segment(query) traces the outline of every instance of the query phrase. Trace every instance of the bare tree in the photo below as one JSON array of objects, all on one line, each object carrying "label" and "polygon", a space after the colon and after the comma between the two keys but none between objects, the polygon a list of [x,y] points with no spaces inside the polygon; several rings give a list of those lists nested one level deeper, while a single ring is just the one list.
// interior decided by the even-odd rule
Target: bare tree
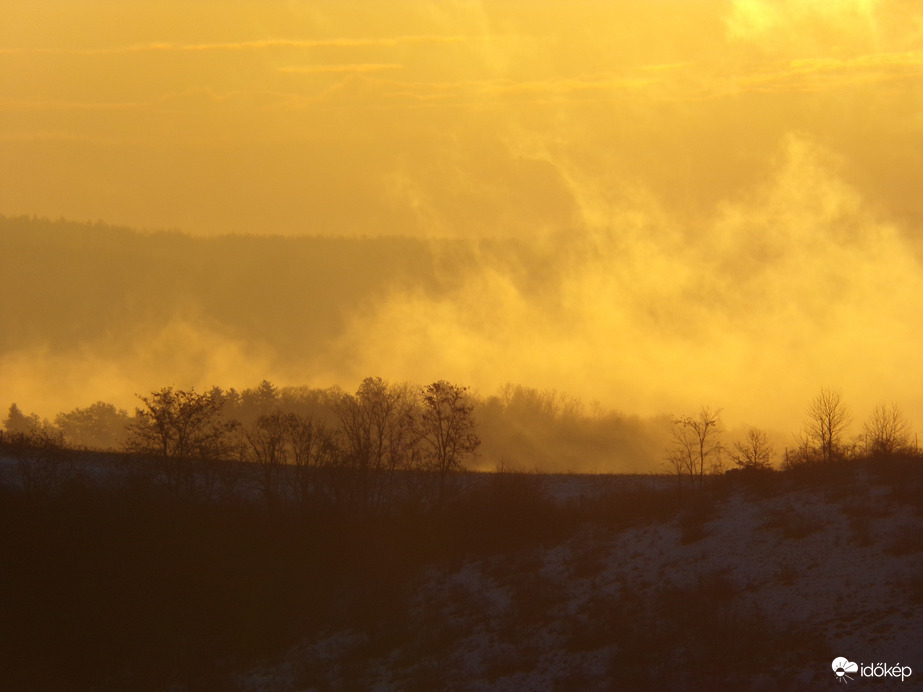
[{"label": "bare tree", "polygon": [[288,414],[286,418],[286,433],[293,465],[292,486],[296,499],[304,504],[328,487],[324,482],[328,478],[323,478],[323,474],[329,474],[336,461],[338,455],[335,440],[331,430],[307,416]]},{"label": "bare tree", "polygon": [[772,460],[774,453],[773,447],[768,441],[766,433],[758,428],[750,427],[745,441],[739,441],[735,443],[735,450],[734,461],[739,468],[753,470],[767,470],[772,468]]},{"label": "bare tree", "polygon": [[667,459],[681,488],[684,478],[694,479],[694,454],[695,446],[692,437],[684,427],[678,427],[676,422],[672,431],[672,445],[668,451]]},{"label": "bare tree", "polygon": [[896,405],[882,403],[877,405],[864,425],[864,432],[866,449],[869,453],[883,455],[890,455],[904,451],[910,448],[911,427],[901,411]]},{"label": "bare tree", "polygon": [[842,437],[846,429],[852,421],[851,414],[843,403],[840,392],[823,388],[810,404],[806,412],[807,418],[804,431],[808,439],[819,452],[820,457],[825,463],[833,460],[840,454]]},{"label": "bare tree", "polygon": [[195,464],[226,457],[230,448],[229,434],[236,424],[225,420],[221,414],[222,402],[211,394],[200,394],[191,389],[187,391],[168,386],[147,396],[138,396],[145,407],[136,409],[134,418],[129,425],[127,450],[158,458],[168,487],[172,490],[195,487],[195,469],[208,471],[207,465]]},{"label": "bare tree", "polygon": [[254,422],[243,429],[243,436],[247,443],[244,459],[257,463],[260,469],[260,487],[267,504],[273,507],[278,499],[281,472],[288,460],[287,437],[288,430],[286,416],[279,412],[261,415]]},{"label": "bare tree", "polygon": [[345,445],[346,461],[355,474],[357,502],[364,511],[376,511],[390,497],[394,470],[410,468],[417,440],[413,395],[409,387],[392,385],[382,379],[369,377],[362,381],[355,395],[344,394],[335,407]]},{"label": "bare tree", "polygon": [[472,415],[473,407],[467,396],[467,388],[451,384],[443,379],[426,386],[422,392],[423,411],[421,418],[421,435],[426,448],[424,453],[427,466],[438,473],[439,481],[439,500],[444,498],[447,475],[451,472],[462,469],[465,458],[475,453],[481,442],[475,431],[475,422]]},{"label": "bare tree", "polygon": [[721,428],[720,419],[720,410],[714,411],[704,406],[696,417],[685,416],[673,421],[673,444],[669,452],[668,460],[679,477],[688,476],[692,485],[703,485],[706,470],[719,467],[723,449],[720,439]]}]

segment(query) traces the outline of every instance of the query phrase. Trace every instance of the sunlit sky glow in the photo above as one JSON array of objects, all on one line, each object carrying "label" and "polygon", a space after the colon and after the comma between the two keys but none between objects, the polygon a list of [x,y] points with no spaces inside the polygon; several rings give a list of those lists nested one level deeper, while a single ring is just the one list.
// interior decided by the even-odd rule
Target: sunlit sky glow
[{"label": "sunlit sky glow", "polygon": [[[343,361],[291,363],[250,344],[214,344],[214,335],[182,340],[216,347],[223,363],[196,375],[180,356],[143,368],[143,380],[248,386],[256,363],[282,383],[351,384],[365,374],[420,381],[446,376],[489,392],[505,381],[553,387],[641,415],[720,405],[733,420],[781,427],[796,425],[811,394],[824,385],[840,388],[861,420],[878,400],[894,400],[923,430],[923,193],[923,7],[915,0],[703,0],[449,1],[445,0],[234,2],[17,0],[0,4],[0,214],[104,221],[146,229],[177,228],[194,235],[249,234],[395,235],[525,239],[539,247],[577,247],[551,297],[525,293],[502,268],[487,263],[449,298],[395,293],[357,311],[340,340]],[[52,396],[40,373],[53,367],[30,351],[0,358],[8,395],[34,407],[75,406],[120,397],[102,385],[88,400]],[[110,384],[139,371],[138,353],[126,353]]]}]

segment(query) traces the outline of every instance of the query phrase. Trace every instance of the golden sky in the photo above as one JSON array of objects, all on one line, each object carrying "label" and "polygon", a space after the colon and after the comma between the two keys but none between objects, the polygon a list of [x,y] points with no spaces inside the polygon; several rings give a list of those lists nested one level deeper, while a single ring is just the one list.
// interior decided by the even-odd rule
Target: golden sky
[{"label": "golden sky", "polygon": [[[448,376],[487,389],[507,380],[564,389],[641,413],[723,404],[742,420],[786,425],[820,386],[836,386],[855,399],[858,418],[879,398],[896,400],[923,425],[923,366],[920,359],[923,276],[923,8],[917,0],[544,0],[236,1],[12,0],[0,4],[0,212],[183,230],[190,233],[398,235],[525,239],[539,247],[578,246],[582,251],[556,289],[552,305],[525,292],[501,269],[486,265],[450,299],[396,293],[358,314],[341,341],[353,359],[349,374],[415,379]],[[397,321],[405,326],[403,337],[368,346],[368,333]],[[342,364],[314,367],[332,380],[344,375]],[[305,373],[277,366],[294,380]]]},{"label": "golden sky", "polygon": [[678,212],[711,215],[716,205],[746,193],[761,182],[793,133],[829,151],[870,203],[902,219],[923,219],[923,195],[919,194],[923,100],[923,9],[913,0],[621,0],[445,2],[441,0],[238,2],[12,0],[0,6],[0,210],[201,233],[524,234],[569,227],[648,198]]}]

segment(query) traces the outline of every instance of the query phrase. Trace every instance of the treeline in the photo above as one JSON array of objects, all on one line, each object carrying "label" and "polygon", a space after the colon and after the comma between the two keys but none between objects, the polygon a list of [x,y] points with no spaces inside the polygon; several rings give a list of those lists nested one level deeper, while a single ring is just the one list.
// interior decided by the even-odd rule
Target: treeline
[{"label": "treeline", "polygon": [[[427,471],[438,480],[438,500],[444,495],[447,475],[462,468],[480,445],[466,389],[441,380],[420,389],[387,383],[380,378],[366,378],[353,395],[335,390],[305,390],[282,393],[268,381],[241,393],[216,387],[204,393],[169,386],[139,398],[141,403],[132,416],[104,402],[57,416],[55,425],[22,414],[14,404],[5,423],[6,444],[47,451],[73,440],[110,442],[152,466],[168,492],[189,495],[235,495],[242,477],[229,462],[243,462],[255,470],[259,493],[270,506],[287,499],[307,504],[333,504],[372,513],[392,503],[398,481],[407,479],[396,471]],[[29,458],[24,465],[30,472],[41,464]]]},{"label": "treeline", "polygon": [[[300,425],[313,442],[327,449],[326,457],[341,455],[356,433],[348,414],[357,403],[371,408],[376,397],[383,400],[379,408],[393,407],[393,415],[407,417],[400,424],[412,428],[412,421],[421,421],[426,402],[422,388],[406,383],[389,383],[379,378],[367,378],[353,395],[337,387],[315,388],[304,386],[277,387],[267,381],[241,391],[214,387],[203,393],[166,388],[139,399],[139,406],[132,412],[102,401],[43,419],[35,413],[26,414],[13,402],[2,426],[6,436],[28,436],[74,449],[142,452],[137,439],[147,428],[139,424],[166,406],[207,409],[213,425],[219,425],[222,435],[214,435],[214,449],[195,449],[199,456],[259,462],[268,452],[256,449],[264,438],[285,437],[287,444],[272,441],[272,466],[298,465],[303,456],[293,441],[293,426]],[[464,467],[480,470],[504,469],[529,471],[634,473],[658,469],[669,430],[668,417],[649,419],[603,411],[597,404],[589,408],[579,400],[552,390],[540,390],[519,385],[504,385],[497,394],[483,397],[464,389],[464,406],[471,408],[467,418],[481,444],[465,460]],[[404,463],[390,462],[395,468],[420,467],[419,460],[408,458]],[[324,460],[315,460],[314,465],[326,465]]]},{"label": "treeline", "polygon": [[[0,439],[36,447],[126,452],[148,459],[158,458],[165,485],[175,490],[194,482],[214,484],[213,462],[234,460],[258,468],[260,493],[270,502],[281,496],[301,498],[335,492],[317,488],[319,473],[329,479],[334,469],[362,469],[367,487],[349,489],[363,498],[350,500],[373,508],[395,493],[408,492],[394,487],[395,471],[439,471],[439,495],[445,492],[446,478],[461,469],[593,473],[671,473],[684,483],[701,487],[706,476],[737,470],[757,472],[861,458],[919,454],[913,428],[900,409],[892,403],[879,403],[853,435],[855,421],[839,392],[824,388],[807,406],[802,426],[783,447],[766,431],[753,426],[729,439],[718,410],[705,406],[696,414],[646,419],[610,412],[555,391],[508,385],[486,398],[442,380],[424,388],[367,377],[354,394],[332,388],[277,387],[268,381],[242,391],[214,387],[204,393],[167,387],[138,398],[139,405],[132,413],[102,401],[43,420],[36,413],[24,414],[14,402],[0,430]],[[192,474],[191,459],[209,463]],[[347,492],[341,482],[335,493]]]},{"label": "treeline", "polygon": [[758,427],[749,427],[745,436],[729,445],[724,440],[720,412],[705,405],[696,415],[685,415],[673,420],[670,446],[666,454],[667,465],[679,481],[701,487],[706,476],[726,472],[763,473],[777,469],[787,471],[809,466],[828,465],[837,462],[902,457],[918,457],[920,453],[912,426],[899,408],[893,403],[879,403],[862,424],[860,433],[851,436],[847,433],[854,421],[852,413],[837,390],[823,388],[810,402],[805,411],[802,427],[792,437],[792,447],[786,446],[781,454],[777,453],[766,432]]}]

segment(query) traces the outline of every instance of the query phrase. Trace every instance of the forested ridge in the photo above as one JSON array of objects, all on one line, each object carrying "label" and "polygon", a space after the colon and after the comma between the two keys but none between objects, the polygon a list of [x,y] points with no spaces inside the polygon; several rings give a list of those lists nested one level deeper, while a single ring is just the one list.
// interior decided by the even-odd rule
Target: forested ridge
[{"label": "forested ridge", "polygon": [[[148,322],[165,321],[180,313],[235,334],[258,336],[289,356],[320,348],[339,333],[345,317],[363,303],[390,289],[418,285],[429,291],[447,290],[473,254],[458,243],[441,243],[409,238],[256,237],[234,236],[199,238],[172,231],[144,232],[113,226],[37,219],[0,217],[0,263],[4,284],[13,293],[0,314],[0,351],[31,346],[73,348],[75,342],[91,342],[107,332],[114,338]],[[453,254],[451,262],[439,258],[444,249]]]}]

